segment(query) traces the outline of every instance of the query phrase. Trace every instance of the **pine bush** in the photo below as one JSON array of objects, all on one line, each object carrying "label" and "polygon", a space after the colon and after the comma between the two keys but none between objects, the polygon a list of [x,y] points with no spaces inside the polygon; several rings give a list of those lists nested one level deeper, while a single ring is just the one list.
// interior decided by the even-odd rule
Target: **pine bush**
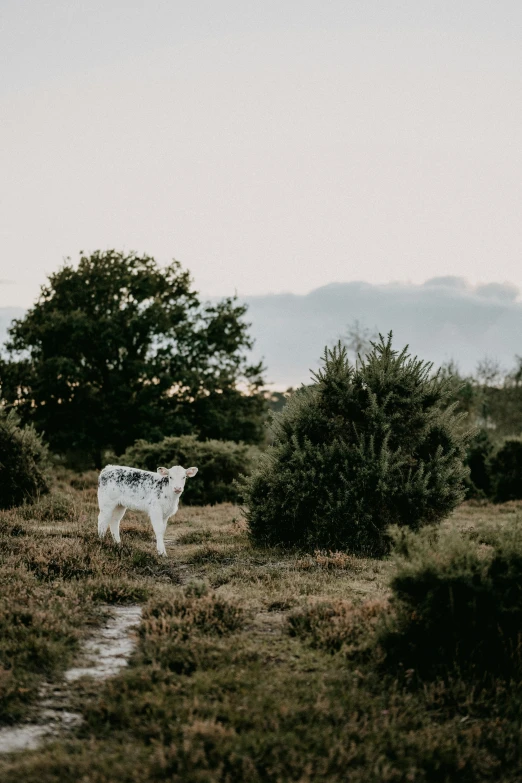
[{"label": "pine bush", "polygon": [[492,487],[492,492],[495,502],[505,502],[511,500],[522,499],[522,438],[511,438],[506,440],[495,454],[491,461]]},{"label": "pine bush", "polygon": [[389,549],[388,527],[393,524],[415,529],[445,517],[464,497],[464,480],[468,472],[463,463],[467,437],[449,399],[454,390],[448,379],[432,372],[432,365],[393,349],[391,333],[372,345],[372,350],[354,366],[349,363],[346,350],[340,343],[333,349],[325,349],[322,368],[314,376],[314,383],[291,396],[282,412],[272,417],[274,443],[260,459],[257,470],[243,482],[243,498],[247,507],[247,518],[252,536],[258,543],[292,545],[309,548],[344,549],[367,555],[381,555]]},{"label": "pine bush", "polygon": [[46,447],[32,426],[21,427],[19,419],[14,411],[6,412],[4,408],[0,408],[0,508],[5,509],[20,505],[33,500],[43,493],[48,491],[46,472],[48,455]]},{"label": "pine bush", "polygon": [[185,467],[198,466],[198,475],[193,481],[189,481],[182,498],[185,505],[202,505],[226,502],[237,502],[238,492],[235,482],[241,475],[250,473],[259,451],[256,447],[228,441],[211,440],[199,441],[194,435],[167,437],[156,443],[150,443],[140,439],[118,459],[121,464],[153,471],[159,466],[181,465]]}]

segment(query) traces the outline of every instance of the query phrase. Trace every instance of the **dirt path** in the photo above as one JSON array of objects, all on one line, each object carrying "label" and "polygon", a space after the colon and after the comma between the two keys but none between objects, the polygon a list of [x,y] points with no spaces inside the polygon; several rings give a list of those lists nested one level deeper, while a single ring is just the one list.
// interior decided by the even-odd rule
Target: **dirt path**
[{"label": "dirt path", "polygon": [[141,617],[141,607],[137,605],[119,607],[111,606],[102,607],[112,615],[93,635],[84,642],[77,665],[65,672],[63,684],[53,684],[45,683],[40,690],[37,720],[33,723],[0,729],[0,753],[5,753],[38,748],[45,740],[78,726],[82,719],[81,715],[70,710],[72,683],[83,677],[89,677],[101,680],[114,676],[125,666],[136,644],[135,636],[131,631],[139,624]]}]

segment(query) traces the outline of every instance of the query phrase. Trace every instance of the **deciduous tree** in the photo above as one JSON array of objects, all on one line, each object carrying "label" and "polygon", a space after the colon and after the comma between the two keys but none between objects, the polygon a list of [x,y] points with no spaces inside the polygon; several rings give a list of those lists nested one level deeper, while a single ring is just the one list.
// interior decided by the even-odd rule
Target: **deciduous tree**
[{"label": "deciduous tree", "polygon": [[111,448],[119,454],[139,437],[157,441],[167,435],[195,433],[201,436],[254,443],[263,439],[264,399],[260,393],[262,366],[248,363],[247,352],[252,344],[244,318],[247,307],[228,297],[214,304],[203,304],[193,287],[189,273],[176,261],[161,268],[152,257],[110,250],[81,256],[78,266],[68,262],[49,278],[33,308],[11,327],[8,359],[1,365],[1,389],[4,400],[14,405],[24,422],[32,422],[57,452],[84,452],[99,465],[103,448]]}]

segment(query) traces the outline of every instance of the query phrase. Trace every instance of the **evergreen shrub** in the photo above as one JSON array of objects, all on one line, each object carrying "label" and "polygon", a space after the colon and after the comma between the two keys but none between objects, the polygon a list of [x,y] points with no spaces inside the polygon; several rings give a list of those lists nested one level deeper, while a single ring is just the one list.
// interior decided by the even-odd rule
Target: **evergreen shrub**
[{"label": "evergreen shrub", "polygon": [[226,502],[237,502],[239,493],[235,483],[241,474],[249,474],[260,451],[255,447],[228,441],[211,440],[200,441],[193,435],[175,437],[168,437],[156,443],[150,443],[140,439],[117,460],[122,464],[147,470],[155,471],[160,466],[170,467],[177,464],[185,467],[198,466],[197,478],[187,483],[183,498],[184,503],[190,505],[202,505]]},{"label": "evergreen shrub", "polygon": [[469,476],[465,481],[467,493],[467,498],[481,499],[490,497],[492,492],[491,461],[494,451],[494,445],[487,431],[482,428],[472,437],[467,445],[465,463],[469,469]]},{"label": "evergreen shrub", "polygon": [[513,500],[522,499],[522,439],[518,438],[511,438],[506,440],[493,457],[491,461],[492,487],[492,492],[495,502],[502,502]]},{"label": "evergreen shrub", "polygon": [[422,676],[466,673],[479,675],[504,673],[507,677],[521,672],[522,652],[522,533],[520,525],[498,526],[485,525],[469,537],[444,526],[436,532],[426,529],[415,534],[408,530],[395,528],[396,556],[396,573],[392,581],[392,602],[391,625],[381,639],[390,663],[400,663],[406,668],[411,667]]},{"label": "evergreen shrub", "polygon": [[13,411],[7,412],[0,406],[0,508],[5,509],[20,505],[35,499],[41,494],[48,491],[46,472],[48,461],[48,452],[40,437],[32,426],[21,427],[19,418]]},{"label": "evergreen shrub", "polygon": [[447,401],[453,392],[451,383],[439,373],[432,375],[432,365],[393,349],[391,333],[372,345],[372,350],[354,367],[348,361],[346,349],[340,344],[332,350],[325,349],[323,368],[314,375],[315,383],[299,390],[290,397],[283,411],[272,418],[274,443],[260,459],[257,470],[243,482],[243,498],[247,506],[247,518],[252,536],[258,543],[292,545],[309,548],[344,549],[367,555],[381,555],[389,549],[388,527],[393,524],[415,529],[445,517],[464,497],[464,481],[467,471],[463,464],[466,440],[461,424],[461,417]]}]

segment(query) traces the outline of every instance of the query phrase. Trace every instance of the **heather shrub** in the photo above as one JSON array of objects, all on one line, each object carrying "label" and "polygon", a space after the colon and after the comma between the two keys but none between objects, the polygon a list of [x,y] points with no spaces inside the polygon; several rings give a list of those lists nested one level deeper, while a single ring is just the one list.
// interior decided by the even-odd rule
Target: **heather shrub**
[{"label": "heather shrub", "polygon": [[70,477],[68,482],[72,488],[79,490],[97,489],[99,472],[92,470],[84,471],[78,474],[74,474]]},{"label": "heather shrub", "polygon": [[255,447],[233,442],[216,440],[200,441],[194,436],[188,435],[177,437],[168,437],[156,443],[150,443],[140,439],[118,459],[121,464],[154,471],[161,465],[168,467],[179,464],[185,467],[198,466],[198,474],[196,480],[189,482],[183,496],[183,503],[190,505],[202,505],[226,502],[237,502],[238,492],[235,482],[241,474],[249,474],[260,451]]},{"label": "heather shrub", "polygon": [[184,593],[180,593],[173,599],[155,599],[145,608],[142,633],[146,636],[149,632],[158,634],[186,638],[196,631],[203,633],[221,636],[239,630],[245,623],[245,611],[238,605],[222,598],[207,590],[206,586],[190,585]]},{"label": "heather shrub", "polygon": [[495,454],[491,461],[492,491],[494,502],[503,502],[522,498],[522,439],[518,438],[510,438],[505,441]]},{"label": "heather shrub", "polygon": [[347,600],[335,599],[327,602],[316,603],[292,613],[288,616],[287,627],[290,635],[304,638],[314,646],[332,653],[341,651],[349,657],[355,656],[359,657],[373,652],[375,647],[376,630],[388,608],[385,600],[371,600],[359,605]]},{"label": "heather shrub", "polygon": [[22,506],[19,512],[23,519],[28,520],[32,519],[44,522],[59,522],[67,520],[75,521],[77,516],[77,509],[74,502],[71,497],[59,492],[51,492],[36,503]]},{"label": "heather shrub", "polygon": [[48,455],[47,450],[41,439],[32,426],[21,427],[19,418],[12,410],[8,413],[0,406],[0,508],[5,509],[20,505],[25,502],[29,502],[48,490],[46,471]]},{"label": "heather shrub", "polygon": [[315,383],[292,394],[282,412],[274,415],[272,421],[274,443],[259,460],[257,470],[243,482],[243,497],[247,507],[247,519],[252,536],[258,543],[292,545],[315,549],[345,549],[365,555],[381,555],[389,549],[388,527],[393,524],[416,529],[444,518],[464,497],[467,471],[463,464],[467,437],[461,425],[461,417],[448,402],[454,390],[450,380],[439,373],[433,375],[431,364],[392,349],[391,332],[387,339],[381,337],[369,353],[352,367],[343,346],[325,350],[322,369],[314,375]]},{"label": "heather shrub", "polygon": [[[159,664],[162,668],[181,674],[190,674],[198,668],[209,651],[199,648],[196,639],[201,635],[208,635],[212,637],[222,637],[239,630],[243,627],[246,618],[245,611],[238,605],[208,592],[206,585],[202,583],[189,584],[183,594],[181,591],[174,599],[158,597],[151,600],[144,610],[142,624],[140,629],[142,658],[145,663]],[[210,641],[210,656],[215,645]]]},{"label": "heather shrub", "polygon": [[469,537],[451,529],[427,530],[414,534],[404,529],[394,531],[397,570],[391,584],[392,590],[393,621],[381,640],[390,661],[415,669],[422,675],[442,675],[453,672],[481,675],[503,673],[509,676],[521,671],[522,635],[522,533],[519,524],[504,527],[484,526]]}]

